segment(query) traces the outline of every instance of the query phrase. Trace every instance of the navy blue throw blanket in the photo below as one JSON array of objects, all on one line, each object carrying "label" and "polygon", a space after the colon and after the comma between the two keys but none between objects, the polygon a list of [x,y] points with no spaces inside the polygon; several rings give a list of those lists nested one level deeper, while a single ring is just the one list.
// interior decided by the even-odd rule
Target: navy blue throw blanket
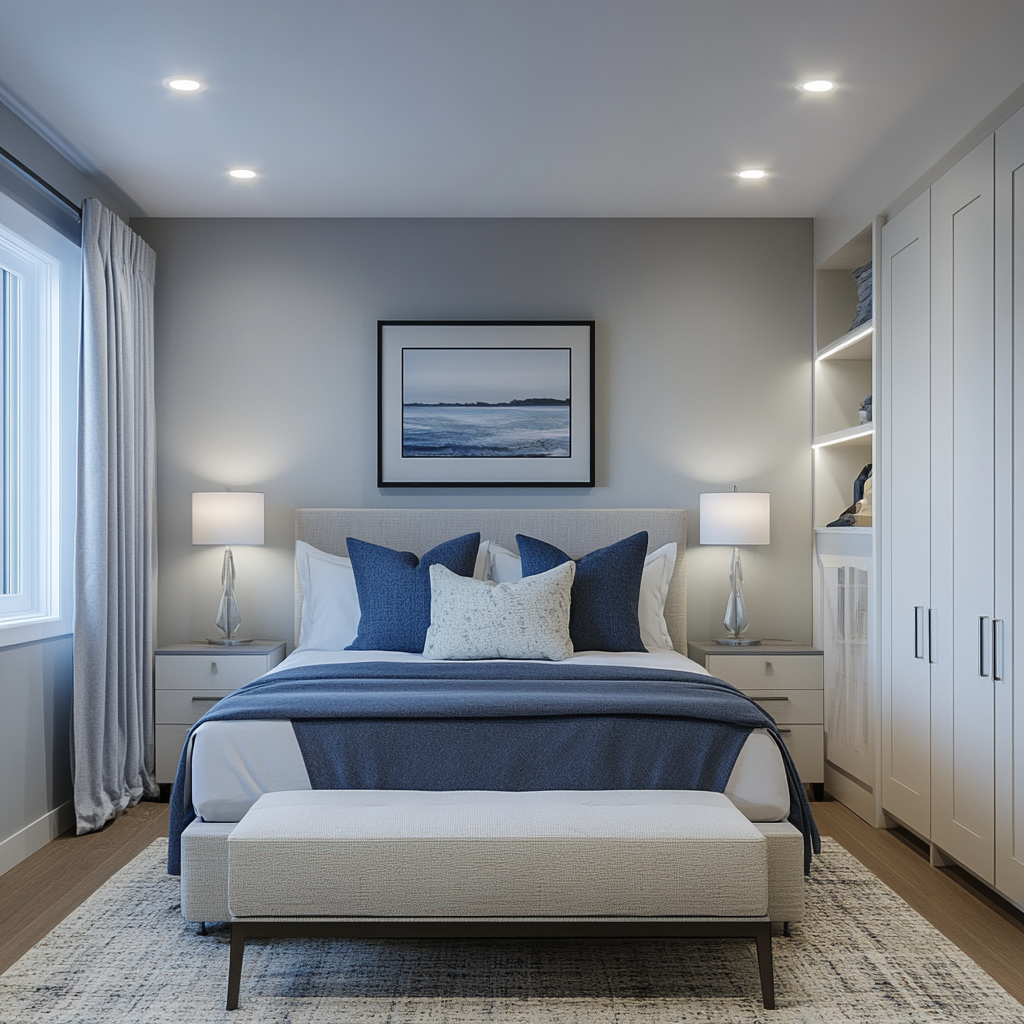
[{"label": "navy blue throw blanket", "polygon": [[[790,820],[805,836],[805,870],[809,870],[811,851],[820,852],[818,835],[800,779],[772,718],[757,704],[728,683],[702,674],[626,667],[561,664],[364,662],[298,668],[261,677],[225,698],[198,722],[229,720],[291,720],[313,789],[493,790],[498,791],[654,789],[724,790],[742,745],[754,728],[767,728],[779,746],[786,767],[790,797]],[[183,751],[171,796],[168,873],[180,873],[180,835],[195,815],[184,799],[186,758]]]}]

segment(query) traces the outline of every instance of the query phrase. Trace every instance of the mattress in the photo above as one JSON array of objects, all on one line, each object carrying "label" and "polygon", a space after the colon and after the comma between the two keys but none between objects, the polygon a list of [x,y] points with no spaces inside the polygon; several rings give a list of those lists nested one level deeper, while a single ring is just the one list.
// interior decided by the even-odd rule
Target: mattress
[{"label": "mattress", "polygon": [[[312,788],[292,725],[288,720],[206,721],[195,730],[187,764],[186,799],[190,800],[198,818],[211,822],[238,822],[263,793]],[[742,747],[724,793],[750,821],[785,821],[790,812],[790,800],[784,763],[774,740],[765,729],[754,729]],[[565,662],[581,665],[626,666],[705,673],[703,668],[675,651],[661,650],[642,653],[613,653],[593,652],[576,654]],[[421,655],[397,652],[335,651],[306,650],[299,648],[264,679],[284,671],[316,665],[375,661],[428,663]]]}]

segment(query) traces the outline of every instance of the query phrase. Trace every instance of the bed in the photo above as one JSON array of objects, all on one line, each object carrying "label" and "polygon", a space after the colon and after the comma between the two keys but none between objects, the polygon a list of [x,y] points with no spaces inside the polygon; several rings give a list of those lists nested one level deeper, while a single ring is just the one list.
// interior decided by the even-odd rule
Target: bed
[{"label": "bed", "polygon": [[[182,913],[191,921],[223,920],[226,899],[221,890],[226,836],[262,793],[316,788],[529,790],[544,789],[716,789],[724,792],[751,822],[802,831],[806,855],[817,841],[807,802],[776,730],[755,705],[727,730],[719,723],[715,748],[709,738],[715,713],[676,704],[684,698],[714,705],[728,688],[678,652],[686,650],[686,518],[683,510],[412,510],[309,509],[296,511],[296,539],[332,556],[347,555],[346,537],[420,554],[450,538],[471,532],[515,552],[517,533],[540,537],[576,558],[642,530],[648,533],[648,551],[677,544],[674,570],[664,585],[662,615],[671,646],[640,652],[580,651],[556,666],[537,661],[437,663],[410,652],[317,649],[301,645],[271,673],[221,703],[195,727],[185,745],[173,794],[169,871],[182,874]],[[187,856],[179,859],[181,831],[194,819],[200,831]],[[328,741],[310,736],[324,723],[307,709],[307,696],[332,723]],[[296,643],[302,632],[304,594],[296,573]],[[686,760],[698,784],[681,785],[675,764]],[[445,722],[432,711],[443,697]],[[680,722],[697,731],[683,739]],[[650,704],[661,701],[662,712],[648,714]],[[560,761],[551,750],[571,751]]]}]

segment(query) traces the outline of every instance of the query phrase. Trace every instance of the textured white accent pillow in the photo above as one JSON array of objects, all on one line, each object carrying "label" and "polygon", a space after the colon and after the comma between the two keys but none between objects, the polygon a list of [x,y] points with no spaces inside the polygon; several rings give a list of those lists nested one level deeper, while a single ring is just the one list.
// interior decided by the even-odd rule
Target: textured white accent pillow
[{"label": "textured white accent pillow", "polygon": [[[669,585],[674,572],[677,556],[677,543],[671,542],[648,554],[645,559],[641,583],[638,611],[641,639],[648,650],[675,650],[664,615]],[[481,553],[487,547],[487,562],[483,578],[500,583],[514,582],[522,579],[521,556],[490,540],[481,544]]]},{"label": "textured white accent pillow", "polygon": [[296,556],[302,599],[299,647],[322,650],[342,650],[355,641],[357,635],[360,616],[360,606],[350,559],[326,553],[305,542],[296,541]]},{"label": "textured white accent pillow", "polygon": [[513,583],[498,583],[459,576],[441,565],[430,565],[431,593],[431,623],[426,635],[424,657],[434,660],[507,659],[539,659],[559,661],[571,656],[573,648],[569,635],[570,592],[575,572],[575,563],[567,562],[548,571]]}]

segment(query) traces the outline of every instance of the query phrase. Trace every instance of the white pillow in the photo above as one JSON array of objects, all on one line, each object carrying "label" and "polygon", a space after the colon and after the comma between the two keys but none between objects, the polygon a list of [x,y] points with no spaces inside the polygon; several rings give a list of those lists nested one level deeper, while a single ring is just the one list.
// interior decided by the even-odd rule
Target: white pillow
[{"label": "white pillow", "polygon": [[638,614],[642,642],[648,650],[675,650],[669,633],[664,613],[670,582],[674,572],[677,556],[677,543],[672,542],[648,554],[645,559],[640,591]]},{"label": "white pillow", "polygon": [[305,542],[296,541],[296,558],[303,600],[301,613],[299,647],[322,650],[342,650],[354,642],[358,631],[360,608],[350,558],[326,553]]},{"label": "white pillow", "polygon": [[489,558],[489,547],[491,542],[482,539],[479,546],[473,574],[473,578],[480,580],[488,579],[487,573]]},{"label": "white pillow", "polygon": [[[678,546],[674,541],[646,555],[642,577],[638,610],[641,639],[648,650],[675,650],[664,615],[664,611],[669,585],[675,568]],[[521,556],[492,541],[481,543],[481,548],[487,545],[487,564],[483,578],[499,583],[513,582],[522,579]]]},{"label": "white pillow", "polygon": [[547,571],[512,583],[498,583],[459,576],[440,564],[430,565],[431,595],[431,622],[426,635],[424,657],[435,660],[504,659],[541,659],[559,661],[572,656],[573,648],[569,635],[569,614],[571,589],[576,563],[568,562]]},{"label": "white pillow", "polygon": [[488,549],[487,565],[483,579],[499,583],[511,583],[522,579],[521,559],[518,553],[510,551],[494,541],[486,542]]}]

